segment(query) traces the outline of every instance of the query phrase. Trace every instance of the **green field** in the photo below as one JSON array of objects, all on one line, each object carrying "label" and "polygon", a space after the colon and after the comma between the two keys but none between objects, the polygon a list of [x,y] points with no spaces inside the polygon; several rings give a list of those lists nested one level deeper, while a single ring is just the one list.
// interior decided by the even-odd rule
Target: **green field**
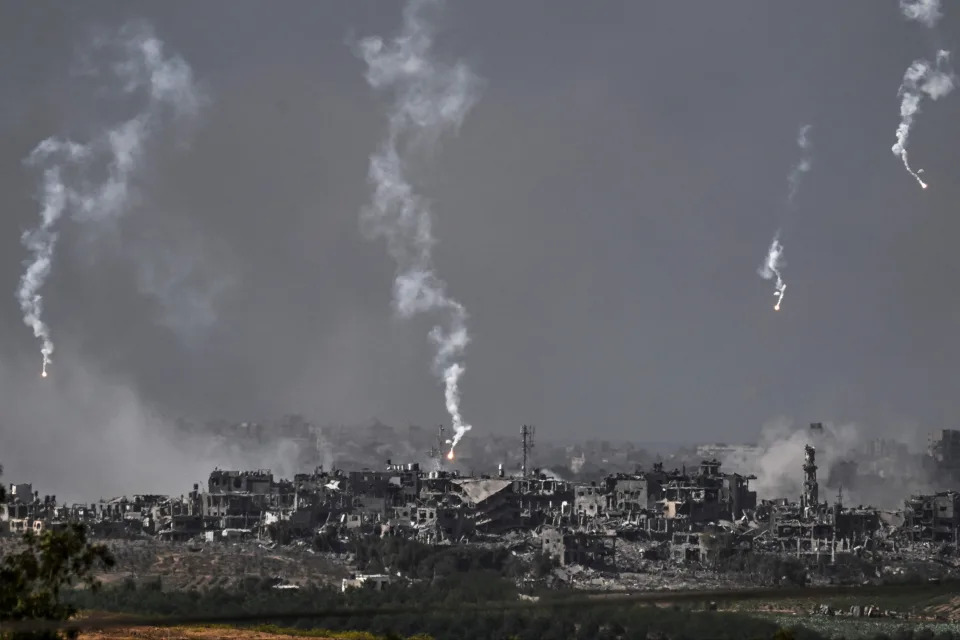
[{"label": "green field", "polygon": [[[960,635],[960,598],[954,584],[940,587],[898,591],[867,596],[850,594],[846,595],[777,598],[752,601],[726,602],[720,609],[743,613],[774,622],[783,627],[803,626],[823,635],[835,638],[871,638],[881,633],[895,638],[898,632],[926,630],[931,638],[944,632]],[[886,611],[909,614],[909,619],[852,617],[847,615],[830,616],[811,612],[826,604],[839,613],[848,613],[851,607],[872,605]]]}]

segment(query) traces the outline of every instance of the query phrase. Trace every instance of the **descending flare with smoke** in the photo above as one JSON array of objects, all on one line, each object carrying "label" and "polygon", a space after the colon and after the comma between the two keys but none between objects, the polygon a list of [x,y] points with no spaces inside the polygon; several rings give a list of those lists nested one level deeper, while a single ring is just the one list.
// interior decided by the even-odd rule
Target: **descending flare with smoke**
[{"label": "descending flare with smoke", "polygon": [[[778,230],[774,235],[765,260],[758,270],[758,274],[766,280],[776,278],[774,295],[778,298],[773,308],[778,312],[784,296],[786,285],[782,279],[781,270],[785,264],[782,259],[783,249],[780,239],[782,231]],[[811,146],[809,136],[811,125],[802,125],[799,131],[797,139],[797,144],[803,154],[799,162],[793,167],[788,176],[788,188],[787,205],[792,209],[797,194],[802,176],[811,169],[812,163],[808,153]]]},{"label": "descending flare with smoke", "polygon": [[786,286],[781,277],[780,270],[782,266],[781,259],[783,248],[779,240],[779,232],[775,236],[769,248],[767,257],[759,272],[762,278],[769,280],[774,277],[776,278],[775,289],[774,295],[778,298],[773,310],[779,311],[780,307],[785,291]]},{"label": "descending flare with smoke", "polygon": [[[23,234],[21,240],[32,256],[22,277],[17,292],[17,298],[27,326],[31,327],[35,337],[41,340],[42,377],[47,377],[47,370],[54,347],[48,328],[42,319],[43,305],[39,291],[50,272],[54,251],[58,237],[54,227],[66,208],[68,195],[59,166],[51,166],[44,171],[43,177],[41,223],[39,227]],[[27,164],[38,164],[51,155],[61,155],[68,160],[74,160],[83,156],[87,150],[79,145],[51,140],[44,140],[27,158]]]},{"label": "descending flare with smoke", "polygon": [[[195,85],[190,67],[178,56],[164,56],[163,45],[146,25],[137,23],[124,26],[116,39],[97,40],[96,48],[109,48],[119,59],[112,62],[117,94],[139,94],[145,97],[146,105],[132,118],[105,129],[86,144],[53,138],[42,141],[25,160],[26,165],[43,168],[41,222],[38,227],[23,234],[22,243],[30,254],[16,293],[25,323],[42,342],[42,376],[46,377],[54,348],[49,329],[43,318],[43,300],[40,291],[50,273],[58,237],[58,223],[66,211],[79,222],[107,221],[121,215],[129,200],[132,177],[142,160],[146,143],[158,127],[160,119],[169,112],[175,119],[196,116],[201,102],[200,93]],[[99,181],[94,177],[101,171],[107,176]]]},{"label": "descending flare with smoke", "polygon": [[896,141],[891,149],[894,154],[900,157],[908,173],[914,177],[924,190],[929,185],[920,178],[923,169],[915,171],[910,167],[907,151],[907,140],[924,95],[933,100],[946,96],[953,90],[956,78],[949,66],[949,52],[940,49],[933,64],[926,60],[915,60],[905,72],[899,91],[901,98],[900,114],[901,119],[896,131]]},{"label": "descending flare with smoke", "polygon": [[454,433],[448,457],[452,459],[453,450],[471,426],[463,421],[461,413],[459,383],[465,369],[460,361],[468,343],[467,314],[463,305],[448,295],[445,282],[436,275],[432,263],[431,250],[436,241],[432,232],[432,217],[428,202],[416,195],[406,173],[413,154],[416,150],[430,151],[445,130],[457,130],[477,99],[479,81],[465,64],[443,65],[430,57],[434,31],[427,12],[442,4],[439,0],[411,0],[404,9],[402,32],[389,43],[378,37],[365,38],[359,44],[359,53],[368,65],[366,79],[373,89],[392,91],[394,100],[389,113],[388,137],[371,157],[368,177],[374,188],[373,203],[362,212],[362,218],[372,235],[385,238],[389,252],[397,264],[393,299],[398,313],[405,318],[430,311],[442,317],[428,335],[435,346],[434,370],[444,383],[446,408],[450,416]]}]

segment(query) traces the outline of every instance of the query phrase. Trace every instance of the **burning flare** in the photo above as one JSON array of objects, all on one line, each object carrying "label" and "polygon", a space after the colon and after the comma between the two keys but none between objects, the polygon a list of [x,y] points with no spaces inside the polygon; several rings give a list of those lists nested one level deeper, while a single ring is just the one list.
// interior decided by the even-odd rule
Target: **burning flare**
[{"label": "burning flare", "polygon": [[370,158],[368,178],[374,189],[373,202],[361,214],[362,221],[371,236],[384,238],[389,252],[397,264],[393,295],[395,308],[400,316],[409,318],[421,313],[433,313],[438,320],[428,336],[436,348],[432,369],[444,384],[446,408],[451,418],[454,434],[448,459],[453,459],[453,449],[471,427],[461,417],[459,381],[465,370],[461,360],[469,341],[465,307],[447,293],[446,283],[437,276],[432,261],[432,248],[436,241],[432,233],[432,218],[429,202],[416,194],[408,176],[409,166],[417,157],[430,157],[441,134],[448,130],[456,131],[476,101],[479,82],[467,66],[461,63],[446,65],[432,59],[433,27],[428,13],[442,3],[438,0],[411,0],[404,9],[402,32],[390,42],[374,36],[359,42],[358,53],[367,64],[366,80],[374,89],[392,92],[394,100],[389,111],[387,138]]},{"label": "burning flare", "polygon": [[773,310],[779,311],[784,294],[786,286],[782,279],[780,271],[783,265],[782,259],[783,247],[779,241],[779,234],[774,238],[769,248],[767,257],[759,272],[764,279],[768,279],[776,278],[774,295],[778,298]]},{"label": "burning flare", "polygon": [[922,169],[915,171],[911,168],[908,159],[907,146],[909,135],[924,96],[936,100],[949,94],[954,88],[956,77],[949,66],[949,52],[941,49],[937,54],[934,65],[926,60],[915,60],[905,72],[899,91],[901,98],[900,114],[901,119],[896,131],[896,141],[891,149],[894,154],[900,157],[906,170],[924,190],[929,186],[921,178]]},{"label": "burning flare", "polygon": [[[767,280],[776,278],[774,295],[777,299],[773,310],[779,311],[784,295],[786,287],[781,275],[781,270],[785,264],[782,259],[783,247],[780,241],[782,228],[775,233],[765,260],[758,270],[758,275]],[[799,130],[797,138],[797,144],[802,154],[801,158],[788,175],[788,185],[787,206],[792,210],[802,177],[812,168],[812,161],[809,153],[811,146],[809,135],[812,125],[802,125]]]},{"label": "burning flare", "polygon": [[44,139],[26,158],[25,165],[42,170],[40,225],[22,234],[21,241],[30,254],[16,293],[25,323],[42,343],[42,377],[47,377],[54,347],[49,328],[43,319],[43,299],[40,292],[50,274],[59,233],[58,224],[66,212],[81,223],[94,223],[111,220],[123,214],[129,201],[133,175],[142,163],[146,144],[157,131],[162,116],[169,113],[175,119],[195,115],[200,103],[199,93],[194,85],[191,69],[181,57],[166,55],[162,44],[146,24],[130,23],[122,28],[116,38],[98,39],[94,46],[111,48],[116,58],[111,66],[116,94],[138,96],[144,104],[135,116],[103,129],[86,144],[55,138]]}]

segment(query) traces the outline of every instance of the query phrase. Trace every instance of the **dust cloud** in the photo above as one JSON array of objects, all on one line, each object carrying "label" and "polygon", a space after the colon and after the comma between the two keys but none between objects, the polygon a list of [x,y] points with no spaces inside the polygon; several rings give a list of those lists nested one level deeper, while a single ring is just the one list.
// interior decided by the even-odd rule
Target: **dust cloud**
[{"label": "dust cloud", "polygon": [[887,509],[902,508],[902,502],[909,494],[931,491],[936,484],[923,452],[920,433],[912,429],[902,429],[892,438],[877,438],[876,431],[864,425],[823,423],[822,430],[799,424],[785,417],[764,424],[756,448],[733,452],[720,460],[725,471],[756,475],[751,485],[761,499],[784,498],[799,500],[803,479],[804,447],[809,444],[816,448],[820,501],[834,502],[842,490],[842,501],[845,506],[869,505]]}]

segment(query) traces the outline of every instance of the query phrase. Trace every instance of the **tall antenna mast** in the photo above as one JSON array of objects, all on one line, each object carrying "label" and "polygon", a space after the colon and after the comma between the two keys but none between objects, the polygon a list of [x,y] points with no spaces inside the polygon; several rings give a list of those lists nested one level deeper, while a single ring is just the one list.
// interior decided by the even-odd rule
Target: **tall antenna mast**
[{"label": "tall antenna mast", "polygon": [[444,436],[445,428],[441,423],[438,427],[436,445],[429,450],[428,457],[442,461],[444,457],[443,451],[445,443]]},{"label": "tall antenna mast", "polygon": [[534,441],[535,427],[527,425],[522,425],[521,429],[522,447],[522,463],[521,474],[523,478],[527,477],[527,473],[528,459],[530,451],[534,446]]}]

